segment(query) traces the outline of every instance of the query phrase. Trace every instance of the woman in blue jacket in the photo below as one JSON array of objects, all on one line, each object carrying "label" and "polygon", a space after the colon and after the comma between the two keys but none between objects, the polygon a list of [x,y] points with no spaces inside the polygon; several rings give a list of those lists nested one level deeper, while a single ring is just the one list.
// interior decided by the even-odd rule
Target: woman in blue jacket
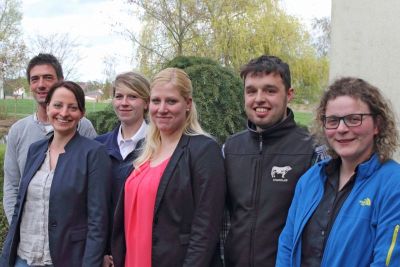
[{"label": "woman in blue jacket", "polygon": [[53,86],[48,93],[46,99],[48,118],[54,129],[54,134],[49,139],[45,139],[32,144],[29,149],[26,166],[22,177],[13,217],[3,249],[0,266],[16,266],[20,267],[37,266],[53,266],[57,267],[66,266],[101,266],[107,239],[108,232],[111,163],[106,151],[102,145],[78,134],[77,126],[85,111],[85,102],[83,90],[78,84],[67,81],[61,81]]},{"label": "woman in blue jacket", "polygon": [[324,94],[317,110],[317,133],[327,145],[331,153],[332,159],[318,163],[305,173],[298,183],[285,227],[280,236],[276,266],[280,267],[299,266],[327,266],[331,267],[354,266],[360,267],[373,266],[400,266],[400,246],[398,234],[400,226],[400,165],[390,158],[398,146],[398,135],[394,114],[388,102],[381,94],[378,89],[361,79],[348,77],[335,81]]},{"label": "woman in blue jacket", "polygon": [[[114,130],[105,134],[99,136],[95,139],[105,145],[112,162],[112,184],[111,189],[112,193],[110,214],[112,219],[120,191],[126,179],[133,170],[133,162],[136,158],[141,150],[141,145],[145,136],[147,128],[147,124],[145,120],[148,111],[148,107],[150,92],[150,85],[147,79],[142,75],[136,72],[131,71],[117,75],[113,87],[113,96],[112,105],[120,123]],[[108,266],[112,265],[112,258],[110,255],[110,248],[108,247],[106,252],[107,254],[104,258],[104,266]],[[110,226],[110,235],[112,228]]]}]

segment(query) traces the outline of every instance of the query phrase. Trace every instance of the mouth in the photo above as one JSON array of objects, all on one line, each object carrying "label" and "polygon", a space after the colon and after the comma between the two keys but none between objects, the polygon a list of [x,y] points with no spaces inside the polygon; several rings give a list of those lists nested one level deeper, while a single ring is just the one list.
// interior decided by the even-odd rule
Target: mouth
[{"label": "mouth", "polygon": [[258,115],[267,115],[270,110],[271,110],[270,108],[262,107],[257,107],[255,108],[254,109],[255,113]]},{"label": "mouth", "polygon": [[57,121],[61,123],[68,123],[72,121],[67,119],[61,118],[56,118]]},{"label": "mouth", "polygon": [[350,143],[355,140],[354,138],[352,139],[337,139],[336,142],[338,142],[340,144],[346,144]]}]

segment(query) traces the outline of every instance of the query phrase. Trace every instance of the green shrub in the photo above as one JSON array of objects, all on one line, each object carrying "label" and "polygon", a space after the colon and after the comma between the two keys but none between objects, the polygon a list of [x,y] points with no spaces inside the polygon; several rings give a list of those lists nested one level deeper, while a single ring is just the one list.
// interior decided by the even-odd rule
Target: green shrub
[{"label": "green shrub", "polygon": [[222,66],[210,59],[197,57],[177,57],[170,62],[165,67],[172,67],[183,68],[190,78],[193,86],[193,98],[197,108],[199,116],[199,120],[203,128],[208,132],[217,138],[219,142],[223,143],[228,136],[244,128],[246,119],[243,107],[243,92],[241,79],[232,70]]},{"label": "green shrub", "polygon": [[0,144],[0,193],[0,201],[1,205],[0,210],[0,243],[2,247],[2,245],[6,236],[8,229],[8,223],[6,217],[4,213],[3,205],[2,200],[3,202],[3,187],[4,173],[3,166],[4,160],[5,146],[4,144]]},{"label": "green shrub", "polygon": [[92,112],[86,115],[87,117],[92,123],[98,134],[100,135],[112,130],[118,124],[118,120],[114,112],[113,108],[111,104],[109,104],[104,110],[96,112]]}]

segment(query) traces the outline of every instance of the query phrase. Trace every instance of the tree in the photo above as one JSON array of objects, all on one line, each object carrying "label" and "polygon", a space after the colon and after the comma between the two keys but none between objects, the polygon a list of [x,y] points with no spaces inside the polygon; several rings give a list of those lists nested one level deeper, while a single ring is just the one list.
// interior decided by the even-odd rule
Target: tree
[{"label": "tree", "polygon": [[[252,58],[265,54],[278,56],[290,64],[293,70],[293,84],[298,86],[299,96],[307,97],[321,90],[321,85],[325,84],[328,76],[327,59],[319,57],[312,43],[309,33],[299,19],[289,15],[281,8],[279,0],[165,0],[161,1],[149,0],[129,0],[139,7],[142,20],[144,24],[139,36],[132,35],[132,40],[139,44],[137,58],[141,71],[149,76],[159,70],[169,59],[179,55],[190,56],[202,56],[215,59],[224,66],[232,68],[236,72]],[[308,101],[312,99],[302,99]]]},{"label": "tree", "polygon": [[78,78],[79,74],[77,70],[77,67],[82,58],[79,49],[81,45],[78,39],[73,37],[67,33],[53,33],[48,35],[38,35],[31,37],[29,51],[32,56],[36,55],[40,53],[48,53],[52,54],[57,57],[61,64],[63,68],[64,76],[65,79],[74,80]]},{"label": "tree", "polygon": [[143,23],[143,28],[138,38],[132,31],[128,31],[130,39],[138,45],[138,60],[141,66],[148,65],[155,65],[159,66],[174,57],[183,55],[188,53],[188,48],[185,44],[189,43],[199,35],[200,29],[199,25],[205,21],[206,17],[205,6],[202,1],[194,0],[128,0],[128,2],[140,8],[140,16]]},{"label": "tree", "polygon": [[14,78],[18,77],[26,62],[25,47],[22,37],[20,26],[22,18],[22,14],[19,9],[21,5],[20,1],[16,0],[0,0],[0,79],[4,81],[10,78]]},{"label": "tree", "polygon": [[313,43],[317,50],[319,56],[327,56],[329,52],[331,39],[330,37],[331,33],[331,21],[329,17],[324,17],[320,18],[314,18],[312,22],[312,27],[314,34],[314,41]]}]

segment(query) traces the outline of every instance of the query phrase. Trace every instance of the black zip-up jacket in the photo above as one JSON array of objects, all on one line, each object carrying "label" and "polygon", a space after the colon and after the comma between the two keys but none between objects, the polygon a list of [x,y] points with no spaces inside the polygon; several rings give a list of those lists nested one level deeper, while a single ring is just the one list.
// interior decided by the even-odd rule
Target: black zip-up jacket
[{"label": "black zip-up jacket", "polygon": [[225,246],[225,261],[227,267],[235,266],[246,267],[264,267],[275,266],[278,238],[284,226],[296,184],[301,175],[310,167],[314,156],[314,147],[312,139],[306,130],[298,127],[294,120],[293,112],[288,108],[288,116],[281,122],[260,133],[255,131],[255,125],[248,123],[248,129],[232,136],[227,140],[224,147],[225,163],[227,178],[227,203],[230,216],[230,227]]}]

